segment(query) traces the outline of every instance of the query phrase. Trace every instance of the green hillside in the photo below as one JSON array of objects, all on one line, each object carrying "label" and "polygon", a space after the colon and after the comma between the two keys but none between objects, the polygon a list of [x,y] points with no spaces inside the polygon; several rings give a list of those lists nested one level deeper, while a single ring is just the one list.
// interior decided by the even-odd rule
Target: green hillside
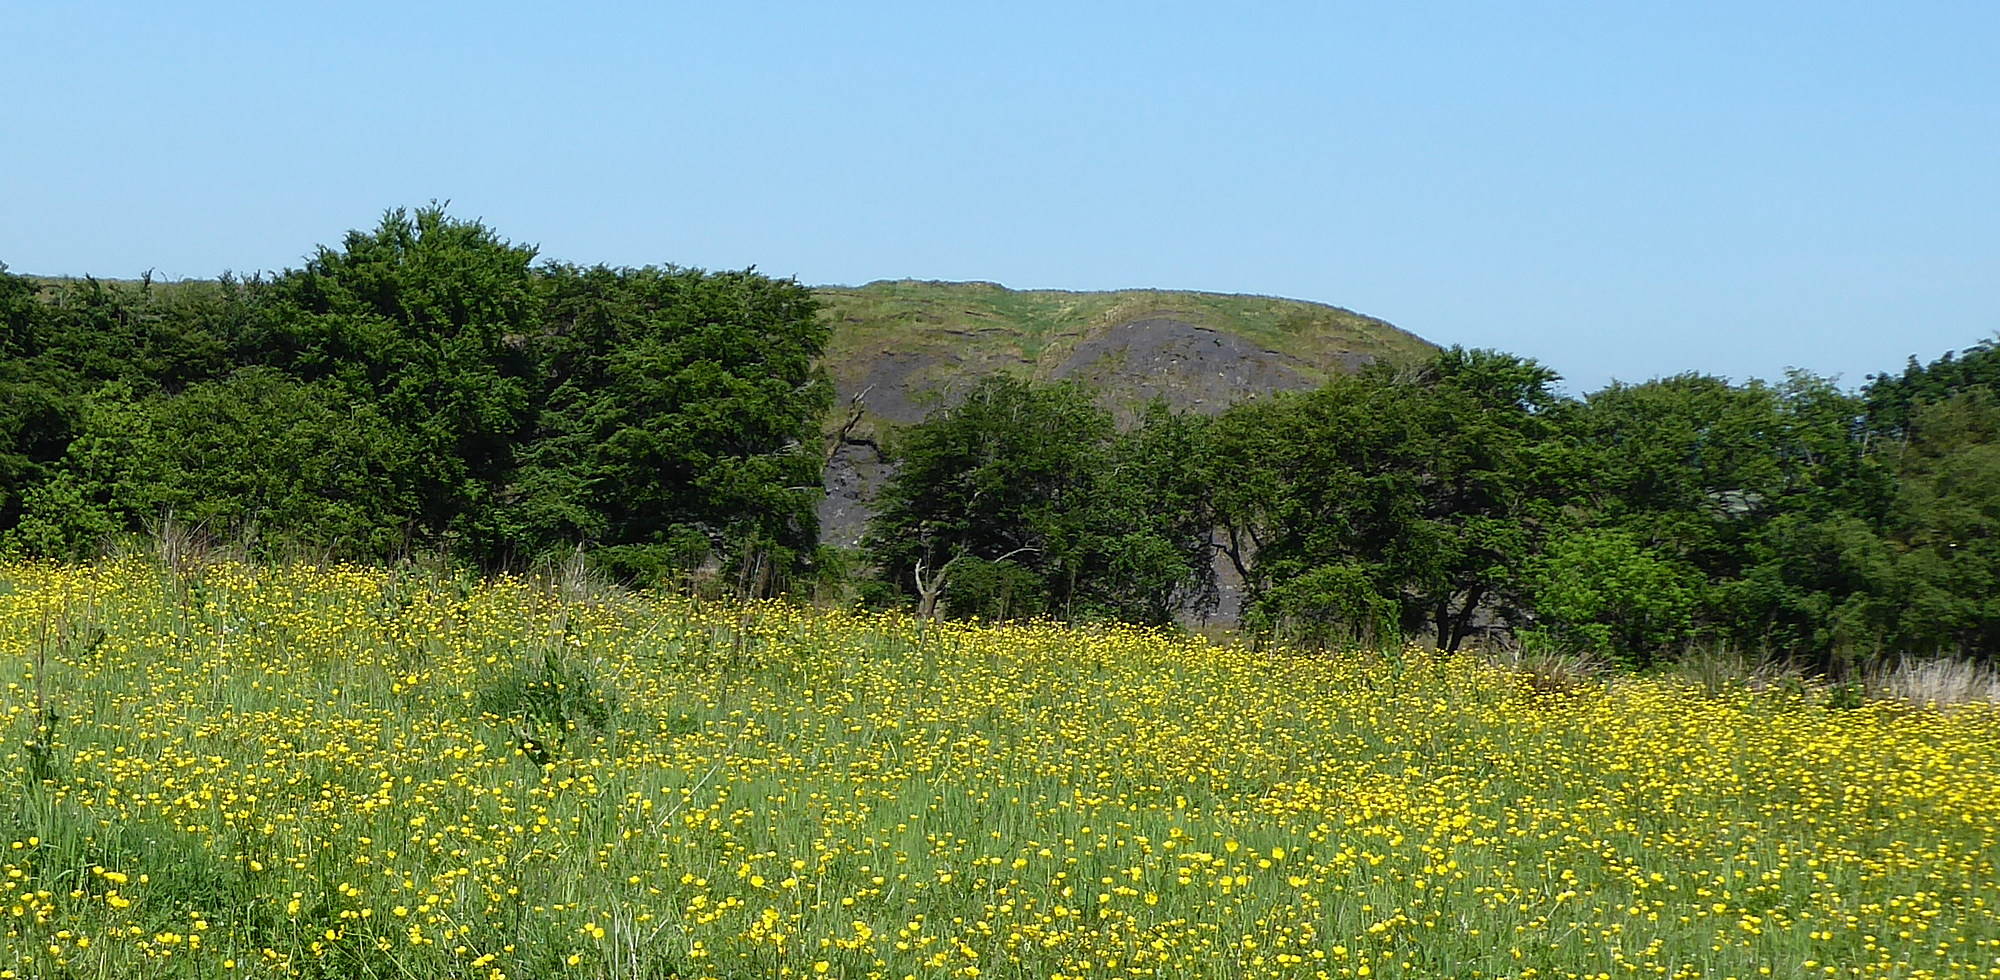
[{"label": "green hillside", "polygon": [[[1232,343],[1222,361],[1247,360],[1268,365],[1295,382],[1281,387],[1303,386],[1374,359],[1422,356],[1433,345],[1384,321],[1328,305],[1270,297],[1162,290],[1083,292],[1048,290],[1019,291],[984,282],[901,281],[878,281],[861,287],[821,287],[815,290],[834,328],[825,356],[826,366],[846,395],[870,386],[905,389],[912,398],[928,387],[948,385],[954,376],[1002,372],[1063,378],[1086,366],[1078,354],[1125,355],[1127,362],[1100,382],[1155,373],[1172,354],[1149,349],[1135,362],[1131,343],[1112,342],[1105,351],[1093,351],[1090,343],[1131,324],[1178,324],[1177,335],[1210,330]],[[892,393],[880,412],[871,393],[871,413],[902,420],[901,398]]]}]

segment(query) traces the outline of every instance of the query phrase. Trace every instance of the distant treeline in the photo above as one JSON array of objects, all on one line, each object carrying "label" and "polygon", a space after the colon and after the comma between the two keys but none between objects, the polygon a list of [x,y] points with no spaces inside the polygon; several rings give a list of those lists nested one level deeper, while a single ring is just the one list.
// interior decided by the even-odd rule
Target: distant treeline
[{"label": "distant treeline", "polygon": [[0,549],[33,555],[80,556],[171,517],[266,553],[368,559],[438,554],[492,569],[584,550],[601,570],[651,586],[701,573],[740,594],[772,594],[843,577],[862,600],[953,616],[1105,618],[1160,624],[1214,607],[1218,564],[1241,579],[1246,626],[1311,644],[1427,637],[1448,648],[1490,635],[1554,650],[1591,650],[1640,668],[1709,645],[1843,669],[1907,655],[1957,654],[1993,661],[2000,644],[2000,349],[1988,342],[1847,391],[1808,373],[1741,385],[1691,373],[1566,399],[1545,366],[1503,353],[1450,349],[1423,363],[1378,364],[1317,390],[1248,401],[1210,419],[1154,407],[1122,430],[1084,388],[991,378],[890,442],[897,466],[861,555],[818,547],[815,520],[831,388],[814,366],[828,336],[808,289],[748,272],[580,267],[549,261],[434,207],[389,215],[278,276],[176,284],[45,283],[0,273]]}]

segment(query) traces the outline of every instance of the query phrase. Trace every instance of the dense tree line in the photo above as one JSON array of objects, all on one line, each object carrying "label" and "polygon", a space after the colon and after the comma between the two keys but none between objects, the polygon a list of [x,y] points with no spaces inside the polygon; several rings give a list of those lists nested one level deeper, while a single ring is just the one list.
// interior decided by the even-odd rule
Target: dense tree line
[{"label": "dense tree line", "polygon": [[[1227,578],[1253,631],[1318,644],[1424,638],[1453,649],[1482,636],[1609,655],[1638,668],[1707,644],[1838,668],[1906,654],[2000,655],[2000,348],[1984,343],[1846,391],[1806,373],[1747,385],[1690,373],[1566,398],[1546,366],[1495,351],[1444,350],[1423,364],[1378,364],[1314,390],[1251,400],[1209,419],[1154,406],[1122,426],[1082,387],[992,377],[890,441],[897,464],[864,547],[861,595],[935,615],[1172,621],[1206,614]],[[493,569],[579,549],[624,580],[657,585],[703,568],[741,593],[769,594],[845,560],[818,545],[814,518],[830,389],[816,365],[828,333],[807,288],[753,273],[570,266],[433,208],[395,212],[279,275],[172,284],[37,281],[0,272],[0,550],[44,556],[83,555],[168,517],[264,553],[371,559],[430,553]]]},{"label": "dense tree line", "polygon": [[1906,655],[1961,654],[1991,660],[2000,647],[2000,349],[1985,344],[1846,392],[1811,374],[1740,385],[1695,373],[1609,387],[1580,399],[1557,396],[1547,367],[1503,353],[1447,349],[1425,364],[1379,364],[1315,390],[1247,401],[1210,420],[1155,409],[1123,433],[1077,389],[994,379],[909,432],[869,544],[884,579],[920,604],[959,614],[1055,613],[1166,622],[1214,596],[1216,558],[1243,583],[1246,626],[1316,644],[1421,637],[1452,649],[1479,635],[1563,650],[1594,650],[1638,668],[1711,644],[1839,669]]},{"label": "dense tree line", "polygon": [[831,390],[813,366],[827,335],[807,288],[748,272],[714,273],[675,268],[616,269],[537,261],[535,251],[435,208],[389,212],[379,224],[277,276],[177,284],[40,283],[0,273],[0,545],[43,556],[83,553],[165,517],[259,548],[357,559],[438,552],[494,568],[581,546],[617,575],[654,581],[700,566],[740,575],[748,588],[767,591],[810,564],[816,543],[817,429]]}]

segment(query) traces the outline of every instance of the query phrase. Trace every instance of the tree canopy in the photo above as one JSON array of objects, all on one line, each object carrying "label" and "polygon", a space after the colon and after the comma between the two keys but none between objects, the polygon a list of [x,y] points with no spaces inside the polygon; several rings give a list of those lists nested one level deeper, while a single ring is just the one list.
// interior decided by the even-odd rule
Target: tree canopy
[{"label": "tree canopy", "polygon": [[582,545],[628,577],[657,579],[700,566],[755,564],[765,587],[811,561],[818,424],[831,394],[813,365],[827,335],[808,289],[750,271],[718,273],[672,267],[618,269],[537,262],[536,251],[435,207],[389,211],[372,231],[353,231],[297,268],[268,278],[168,285],[62,284],[40,297],[30,280],[0,274],[0,391],[0,534],[14,549],[73,554],[166,515],[270,548],[378,559],[427,549],[498,567]]},{"label": "tree canopy", "polygon": [[884,579],[915,599],[923,616],[945,609],[964,614],[1086,616],[1152,623],[1168,622],[1178,610],[1201,608],[1213,592],[1198,422],[1155,405],[1134,432],[1117,433],[1110,413],[1092,403],[1089,391],[1071,383],[1043,384],[995,376],[981,381],[960,399],[911,429],[893,449],[898,468],[880,497],[866,548]]}]

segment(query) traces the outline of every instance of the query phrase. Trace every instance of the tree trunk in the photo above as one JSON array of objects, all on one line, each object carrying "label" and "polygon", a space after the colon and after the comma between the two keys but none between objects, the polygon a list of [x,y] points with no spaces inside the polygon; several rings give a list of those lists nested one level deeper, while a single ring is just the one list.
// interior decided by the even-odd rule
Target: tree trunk
[{"label": "tree trunk", "polygon": [[1459,610],[1454,622],[1452,634],[1447,650],[1451,652],[1457,652],[1469,631],[1472,617],[1484,596],[1484,588],[1476,586],[1469,590],[1464,604]]},{"label": "tree trunk", "polygon": [[916,575],[916,583],[919,593],[918,618],[927,621],[937,620],[939,601],[945,587],[949,565],[935,573],[927,582],[923,576],[920,568]]}]

